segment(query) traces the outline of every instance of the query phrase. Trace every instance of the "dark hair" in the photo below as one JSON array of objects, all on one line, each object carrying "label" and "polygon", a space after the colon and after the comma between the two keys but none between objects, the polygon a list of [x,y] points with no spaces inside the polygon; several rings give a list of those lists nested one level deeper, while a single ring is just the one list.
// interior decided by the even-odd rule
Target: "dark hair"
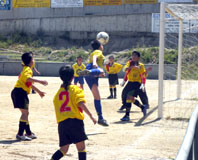
[{"label": "dark hair", "polygon": [[108,57],[110,58],[108,59],[113,58],[114,60],[114,56],[112,55]]},{"label": "dark hair", "polygon": [[74,71],[72,67],[68,66],[62,66],[59,70],[59,75],[61,79],[63,82],[63,86],[65,89],[66,90],[67,90],[69,85],[70,85],[74,75]]},{"label": "dark hair", "polygon": [[82,56],[80,55],[76,58],[82,58]]},{"label": "dark hair", "polygon": [[27,53],[23,53],[23,56],[22,54],[21,58],[25,66],[28,66],[30,63],[32,59],[32,52],[25,52]]},{"label": "dark hair", "polygon": [[100,48],[101,44],[98,40],[95,40],[91,42],[91,47],[92,45],[93,50],[96,50]]},{"label": "dark hair", "polygon": [[134,51],[133,50],[132,55],[135,54],[139,57],[140,57],[140,53],[138,51]]}]

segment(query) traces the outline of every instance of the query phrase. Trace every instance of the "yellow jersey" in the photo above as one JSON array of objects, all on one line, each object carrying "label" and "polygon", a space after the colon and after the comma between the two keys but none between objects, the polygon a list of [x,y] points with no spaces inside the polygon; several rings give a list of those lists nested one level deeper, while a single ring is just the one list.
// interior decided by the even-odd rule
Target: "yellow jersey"
[{"label": "yellow jersey", "polygon": [[120,72],[123,66],[121,64],[117,63],[114,62],[111,66],[109,63],[105,65],[105,70],[106,70],[108,74],[116,74]]},{"label": "yellow jersey", "polygon": [[72,67],[74,70],[74,75],[75,77],[79,77],[79,75],[77,74],[80,70],[81,72],[83,70],[87,67],[82,63],[80,66],[76,63],[72,65]]},{"label": "yellow jersey", "polygon": [[84,93],[82,89],[75,85],[69,85],[68,88],[68,90],[65,90],[65,88],[61,87],[58,91],[54,97],[53,101],[56,115],[57,123],[58,123],[65,120],[69,118],[73,118],[83,120],[84,118],[84,116],[81,109],[78,107],[78,103],[80,102],[84,102],[85,103],[86,101],[84,97]]},{"label": "yellow jersey", "polygon": [[97,58],[97,65],[101,68],[103,68],[104,58],[105,58],[101,50],[95,50],[91,53],[90,58],[88,63],[93,63],[93,57],[96,56]]},{"label": "yellow jersey", "polygon": [[16,83],[15,86],[15,88],[21,88],[29,94],[31,90],[32,84],[32,82],[27,82],[27,79],[31,78],[33,75],[32,69],[28,66],[24,66],[22,71],[19,76],[19,78]]},{"label": "yellow jersey", "polygon": [[[137,82],[141,83],[141,74],[142,74],[146,72],[144,65],[145,64],[139,63],[137,68],[132,68],[129,72],[127,76],[128,80],[128,81],[133,82]],[[130,61],[128,61],[126,65],[125,64],[124,68],[130,67]]]}]

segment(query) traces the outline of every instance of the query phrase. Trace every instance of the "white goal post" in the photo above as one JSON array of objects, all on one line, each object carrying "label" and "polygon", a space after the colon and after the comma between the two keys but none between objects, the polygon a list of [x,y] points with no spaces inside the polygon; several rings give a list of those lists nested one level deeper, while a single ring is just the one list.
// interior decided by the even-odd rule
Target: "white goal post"
[{"label": "white goal post", "polygon": [[163,91],[164,71],[164,52],[165,46],[164,48],[165,34],[165,21],[166,23],[165,16],[165,12],[167,12],[176,19],[179,20],[179,33],[178,38],[179,36],[178,45],[178,53],[177,72],[177,99],[180,99],[181,97],[181,68],[182,58],[183,38],[183,21],[186,20],[194,20],[198,19],[198,5],[194,4],[170,4],[162,2],[161,1],[160,10],[160,26],[159,45],[159,68],[158,72],[159,78],[158,76],[159,81],[158,86],[159,84],[158,95],[158,118],[163,118]]}]

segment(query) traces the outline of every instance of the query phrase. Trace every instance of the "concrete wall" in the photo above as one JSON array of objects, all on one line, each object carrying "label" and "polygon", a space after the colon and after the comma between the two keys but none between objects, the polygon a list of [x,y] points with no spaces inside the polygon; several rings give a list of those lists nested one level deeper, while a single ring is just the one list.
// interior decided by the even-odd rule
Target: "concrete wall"
[{"label": "concrete wall", "polygon": [[[36,63],[36,67],[40,72],[42,77],[43,76],[59,76],[58,74],[59,68],[64,65],[66,64],[62,63],[46,63],[38,62]],[[22,69],[21,62],[0,62],[0,75],[7,75],[18,76],[20,73]],[[165,65],[165,71],[164,75],[165,79],[176,79],[176,65]],[[148,67],[152,67],[152,71],[150,72],[149,73],[148,79],[158,79],[158,65],[145,65],[146,69]],[[119,74],[119,77],[122,78],[123,78],[125,73],[122,70]],[[73,65],[68,63],[67,63],[67,65]]]},{"label": "concrete wall", "polygon": [[[9,11],[0,10],[0,34],[7,34],[18,31],[23,31],[29,33],[35,33],[40,30],[44,31],[47,34],[59,35],[66,31],[73,31],[89,32],[104,31],[115,32],[119,31],[142,32],[151,32],[151,13],[159,13],[159,4],[148,4],[146,5],[131,5],[109,6],[88,6],[80,8],[17,8],[13,8]],[[73,36],[73,38],[77,36]]]}]

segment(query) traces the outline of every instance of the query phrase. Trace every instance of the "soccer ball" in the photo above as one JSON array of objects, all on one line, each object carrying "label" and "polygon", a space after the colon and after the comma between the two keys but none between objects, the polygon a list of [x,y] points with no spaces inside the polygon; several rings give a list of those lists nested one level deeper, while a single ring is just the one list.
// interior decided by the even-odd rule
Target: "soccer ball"
[{"label": "soccer ball", "polygon": [[97,40],[103,45],[107,44],[109,40],[109,36],[108,33],[104,32],[99,32],[96,37]]}]

